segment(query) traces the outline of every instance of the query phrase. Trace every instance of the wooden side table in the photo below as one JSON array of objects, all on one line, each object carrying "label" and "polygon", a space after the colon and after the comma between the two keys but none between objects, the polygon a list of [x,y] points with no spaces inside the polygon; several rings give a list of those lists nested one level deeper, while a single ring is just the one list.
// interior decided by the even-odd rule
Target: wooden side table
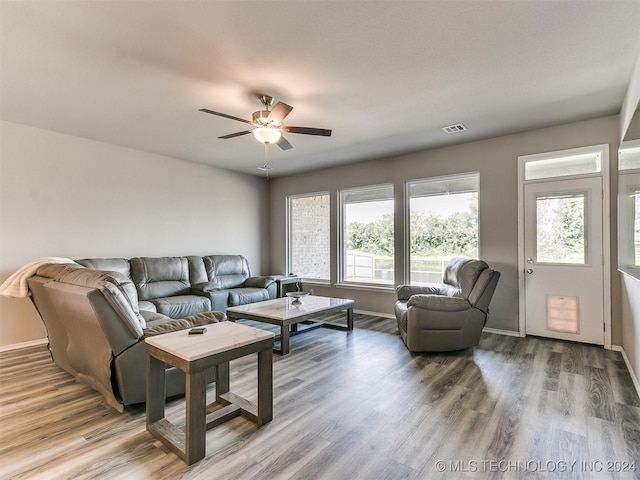
[{"label": "wooden side table", "polygon": [[[261,425],[272,420],[273,407],[272,351],[274,344],[274,333],[226,321],[214,324],[206,325],[207,331],[199,335],[188,335],[188,329],[147,338],[147,397],[146,422],[147,430],[161,441],[189,465],[201,460],[205,455],[206,430],[241,414]],[[169,422],[165,417],[165,364],[171,365],[186,373],[186,421],[184,430]],[[229,361],[254,353],[258,356],[258,381],[257,404],[230,392]],[[206,406],[206,370],[210,368],[216,368],[216,401]],[[208,407],[216,403],[225,406],[207,415]]]},{"label": "wooden side table", "polygon": [[298,291],[300,282],[300,278],[296,276],[276,276],[277,291],[276,298],[284,297],[288,292],[293,292]]}]

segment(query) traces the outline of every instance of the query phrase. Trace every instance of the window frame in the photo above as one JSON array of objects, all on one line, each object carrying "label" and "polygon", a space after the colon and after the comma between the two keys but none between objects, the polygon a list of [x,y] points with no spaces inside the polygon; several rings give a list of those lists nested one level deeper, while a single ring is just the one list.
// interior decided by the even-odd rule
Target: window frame
[{"label": "window frame", "polygon": [[[404,183],[404,236],[405,240],[404,245],[404,283],[412,286],[411,279],[411,215],[411,186],[418,183],[452,182],[464,180],[473,176],[477,182],[477,188],[474,192],[478,197],[477,229],[478,257],[481,258],[481,219],[480,203],[481,179],[480,171],[470,171],[461,173],[406,180]],[[464,193],[471,191],[467,189],[463,190],[459,190],[449,191],[449,193]]]},{"label": "window frame", "polygon": [[395,240],[393,257],[394,266],[393,270],[394,274],[391,283],[380,283],[355,281],[346,279],[345,270],[345,250],[346,246],[345,235],[345,206],[344,199],[347,194],[351,193],[364,192],[381,188],[390,188],[392,193],[390,199],[393,203],[394,227],[394,240],[395,238],[395,216],[396,208],[395,187],[394,183],[381,183],[379,184],[367,185],[355,187],[347,187],[338,190],[337,200],[337,207],[338,211],[337,220],[337,234],[338,238],[337,259],[337,282],[335,286],[370,289],[377,289],[385,291],[394,290],[397,283],[395,277],[396,263]]}]

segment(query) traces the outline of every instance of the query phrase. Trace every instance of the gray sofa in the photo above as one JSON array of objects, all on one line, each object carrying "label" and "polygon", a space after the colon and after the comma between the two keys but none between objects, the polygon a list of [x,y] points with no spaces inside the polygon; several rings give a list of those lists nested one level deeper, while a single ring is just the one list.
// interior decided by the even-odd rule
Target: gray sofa
[{"label": "gray sofa", "polygon": [[[55,362],[79,381],[99,391],[107,403],[121,412],[126,405],[144,402],[146,398],[146,360],[145,337],[226,320],[225,309],[229,306],[275,298],[277,285],[272,277],[252,277],[247,260],[239,255],[212,255],[203,257],[184,257],[85,259],[72,263],[43,265],[28,281],[31,299],[46,327],[51,355]],[[171,367],[167,370],[166,397],[184,393],[184,374]],[[213,372],[209,372],[208,381],[214,381]]]},{"label": "gray sofa", "polygon": [[137,290],[140,310],[157,312],[172,318],[179,318],[193,314],[209,311],[226,311],[227,306],[236,306],[276,298],[276,282],[273,276],[252,276],[249,264],[246,258],[240,255],[210,255],[206,256],[160,257],[136,257],[129,260],[122,258],[95,258],[76,260],[79,265],[98,270],[116,271],[131,279]]},{"label": "gray sofa", "polygon": [[455,258],[450,261],[445,270],[442,285],[421,286],[401,285],[397,287],[397,300],[395,304],[395,312],[400,335],[409,350],[413,352],[434,352],[460,350],[478,345],[483,328],[487,320],[488,308],[501,274],[491,269],[484,261],[461,258]]}]

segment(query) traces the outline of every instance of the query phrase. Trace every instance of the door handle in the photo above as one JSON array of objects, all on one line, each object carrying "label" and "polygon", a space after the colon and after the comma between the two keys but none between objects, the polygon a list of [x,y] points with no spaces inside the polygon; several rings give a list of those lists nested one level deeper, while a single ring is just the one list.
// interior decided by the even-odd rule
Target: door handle
[{"label": "door handle", "polygon": [[533,273],[533,269],[527,269],[526,272],[527,274],[531,274]]}]

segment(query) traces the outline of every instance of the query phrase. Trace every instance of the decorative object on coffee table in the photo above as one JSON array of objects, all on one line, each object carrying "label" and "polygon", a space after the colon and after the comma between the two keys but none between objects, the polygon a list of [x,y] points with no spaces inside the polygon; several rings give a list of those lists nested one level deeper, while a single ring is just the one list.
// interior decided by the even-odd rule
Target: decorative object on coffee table
[{"label": "decorative object on coffee table", "polygon": [[294,299],[292,303],[302,303],[302,299],[308,295],[309,295],[309,292],[287,292],[286,296]]}]

